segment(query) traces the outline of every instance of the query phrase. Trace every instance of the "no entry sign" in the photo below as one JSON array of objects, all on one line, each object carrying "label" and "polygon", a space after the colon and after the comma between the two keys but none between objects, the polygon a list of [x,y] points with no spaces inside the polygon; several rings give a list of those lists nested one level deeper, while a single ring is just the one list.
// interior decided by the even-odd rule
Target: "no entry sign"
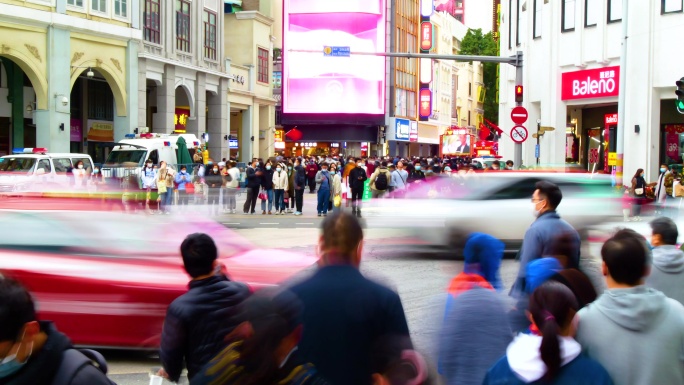
[{"label": "no entry sign", "polygon": [[522,124],[526,122],[528,118],[528,113],[526,109],[523,107],[520,106],[513,108],[511,112],[511,118],[514,123],[518,125]]},{"label": "no entry sign", "polygon": [[518,125],[514,127],[513,127],[510,133],[510,136],[513,141],[517,143],[523,143],[528,137],[528,131],[524,126]]}]

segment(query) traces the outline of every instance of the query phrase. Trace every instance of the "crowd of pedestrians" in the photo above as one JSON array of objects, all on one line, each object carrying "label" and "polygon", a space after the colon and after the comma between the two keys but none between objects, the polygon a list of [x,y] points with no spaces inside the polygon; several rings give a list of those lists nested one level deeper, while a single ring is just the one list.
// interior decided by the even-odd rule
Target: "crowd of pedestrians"
[{"label": "crowd of pedestrians", "polygon": [[[562,190],[550,182],[539,182],[530,201],[536,219],[526,233],[520,255],[519,273],[509,294],[499,276],[505,245],[499,240],[484,233],[454,234],[454,252],[464,256],[464,269],[449,282],[434,372],[429,361],[414,349],[400,297],[396,292],[365,277],[360,270],[364,246],[364,233],[355,212],[335,211],[323,220],[317,251],[319,259],[317,269],[307,276],[285,286],[253,292],[247,285],[230,280],[218,257],[215,242],[206,234],[190,234],[179,249],[189,281],[188,291],[169,305],[164,323],[160,348],[161,368],[158,375],[177,382],[185,367],[190,384],[420,385],[437,383],[490,385],[547,384],[643,385],[684,383],[684,253],[676,247],[679,232],[673,220],[659,217],[652,222],[650,240],[629,229],[619,230],[604,243],[599,254],[606,288],[594,286],[581,267],[581,236],[559,216],[556,210],[562,203]],[[30,293],[12,278],[0,278],[0,384],[110,384],[102,357],[93,351],[73,349],[68,339],[49,322],[37,321]],[[338,171],[360,181],[368,174],[355,160],[344,165],[324,165],[313,175],[314,190],[326,198],[336,190]],[[277,162],[271,187],[279,196],[289,189],[283,174],[289,164]],[[310,188],[307,170],[298,158],[293,165],[295,186]],[[370,174],[376,188],[384,183],[379,175],[391,174],[390,167],[382,163]],[[73,369],[65,357],[76,357],[85,364]],[[252,166],[255,177],[259,166],[257,161]],[[66,373],[69,380],[54,382]],[[262,183],[252,192],[259,195]]]}]

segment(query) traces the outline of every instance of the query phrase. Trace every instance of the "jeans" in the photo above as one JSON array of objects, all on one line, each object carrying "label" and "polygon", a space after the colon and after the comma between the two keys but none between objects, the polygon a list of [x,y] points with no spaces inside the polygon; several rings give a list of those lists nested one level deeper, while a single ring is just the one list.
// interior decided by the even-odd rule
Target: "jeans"
[{"label": "jeans", "polygon": [[284,201],[284,196],[285,190],[283,189],[275,189],[274,192],[275,210],[276,212],[281,211],[285,211],[286,207]]},{"label": "jeans", "polygon": [[159,201],[158,206],[159,211],[164,212],[167,210],[166,205],[167,195],[169,194],[168,189],[166,192],[162,193],[158,193],[158,197]]},{"label": "jeans", "polygon": [[219,208],[219,204],[220,188],[216,187],[218,188],[209,188],[208,193],[208,200],[209,212],[212,213],[217,213]]},{"label": "jeans", "polygon": [[304,188],[296,190],[295,191],[296,211],[301,213],[303,209],[303,202]]},{"label": "jeans", "polygon": [[329,208],[330,196],[330,190],[328,189],[322,188],[318,190],[318,194],[317,211],[319,214],[322,213],[327,214],[328,208]]},{"label": "jeans", "polygon": [[[264,190],[267,196],[268,206],[268,212],[271,212],[272,210],[274,196],[274,192],[273,188],[268,190]],[[261,207],[262,211],[266,211],[266,200],[262,200],[261,203]]]},{"label": "jeans", "polygon": [[363,192],[363,188],[352,188],[351,190],[351,194],[352,210],[355,211],[360,210],[360,203],[362,198]]},{"label": "jeans", "polygon": [[167,187],[166,198],[164,205],[165,211],[169,212],[169,207],[173,205],[174,192],[174,188],[172,187]]},{"label": "jeans", "polygon": [[235,188],[225,188],[224,191],[224,197],[223,204],[225,209],[228,210],[235,210],[236,208],[236,201],[237,189]]},{"label": "jeans", "polygon": [[315,177],[310,177],[312,178],[308,178],[308,184],[310,191],[310,193],[313,193],[315,191],[316,185]]}]

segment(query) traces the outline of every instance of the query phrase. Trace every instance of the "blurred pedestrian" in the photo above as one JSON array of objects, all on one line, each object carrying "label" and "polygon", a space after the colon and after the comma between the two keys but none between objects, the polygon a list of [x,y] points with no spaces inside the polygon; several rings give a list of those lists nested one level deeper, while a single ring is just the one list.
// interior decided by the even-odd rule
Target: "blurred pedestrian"
[{"label": "blurred pedestrian", "polygon": [[631,184],[631,194],[634,198],[632,214],[634,220],[639,221],[641,214],[641,207],[646,197],[645,192],[647,184],[644,178],[644,170],[640,167],[636,172],[632,179]]},{"label": "blurred pedestrian", "polygon": [[437,384],[432,377],[428,366],[423,356],[412,348],[410,339],[403,337],[399,337],[390,335],[381,338],[375,345],[371,353],[373,376],[372,374],[373,385],[420,385]]},{"label": "blurred pedestrian", "polygon": [[145,208],[148,214],[154,214],[150,207],[150,202],[151,198],[152,190],[156,185],[157,170],[154,167],[153,161],[150,159],[148,159],[145,166],[141,172],[142,186],[146,193],[145,202]]},{"label": "blurred pedestrian", "polygon": [[157,184],[159,208],[159,214],[170,214],[170,207],[172,203],[173,187],[173,177],[172,170],[167,165],[166,161],[161,161],[156,184]]},{"label": "blurred pedestrian", "polygon": [[317,213],[318,217],[327,216],[327,213],[329,206],[331,191],[331,187],[332,183],[330,174],[328,170],[328,166],[325,162],[321,166],[321,170],[316,173],[315,180],[318,186],[317,205]]},{"label": "blurred pedestrian", "polygon": [[413,171],[409,174],[408,179],[408,183],[409,185],[414,184],[418,184],[424,181],[425,179],[425,175],[422,170],[422,165],[416,161]]},{"label": "blurred pedestrian", "polygon": [[589,356],[604,366],[616,384],[623,385],[660,384],[684,384],[684,364],[681,359],[684,354],[684,306],[675,300],[668,298],[660,291],[643,285],[650,269],[650,252],[643,237],[629,228],[619,231],[602,246],[601,253],[603,263],[602,267],[608,288],[598,299],[578,313],[577,339]]},{"label": "blurred pedestrian", "polygon": [[311,194],[315,193],[316,183],[316,176],[319,170],[318,166],[313,158],[312,158],[306,166],[306,173],[309,189]]},{"label": "blurred pedestrian", "polygon": [[223,183],[223,178],[221,175],[218,164],[212,164],[212,166],[205,178],[209,190],[208,194],[209,200],[208,199],[209,213],[211,215],[218,215],[220,207],[219,206],[219,197],[221,193],[221,186]]},{"label": "blurred pedestrian", "polygon": [[351,190],[351,194],[352,214],[358,216],[356,217],[361,217],[361,202],[363,194],[365,181],[367,180],[367,176],[365,171],[362,166],[363,164],[361,159],[357,158],[356,167],[351,170],[349,174],[349,185]]},{"label": "blurred pedestrian", "polygon": [[272,215],[272,211],[274,198],[274,186],[273,177],[274,173],[272,161],[268,160],[265,165],[261,179],[262,192],[265,193],[267,200],[261,200],[262,215],[266,215],[266,202],[268,202],[268,215]]},{"label": "blurred pedestrian", "polygon": [[374,172],[371,176],[369,181],[372,194],[372,198],[383,198],[388,190],[391,179],[391,174],[387,167],[387,162],[383,161],[380,165]]},{"label": "blurred pedestrian", "polygon": [[250,290],[246,284],[230,281],[222,270],[218,257],[218,250],[212,238],[205,234],[197,233],[186,236],[180,248],[185,270],[191,278],[188,292],[175,299],[168,307],[162,333],[159,353],[163,367],[158,374],[176,383],[184,367],[188,370],[189,380],[225,346],[224,339],[238,324],[235,318],[239,304],[249,296]]},{"label": "blurred pedestrian", "polygon": [[646,279],[646,285],[662,292],[668,297],[677,300],[684,305],[684,252],[677,247],[678,231],[677,225],[671,219],[664,217],[654,219],[650,224],[652,230],[651,245],[654,247],[652,251],[652,266],[650,270],[650,274]]},{"label": "blurred pedestrian", "polygon": [[559,216],[556,210],[562,201],[562,193],[559,187],[551,182],[542,181],[536,183],[532,199],[532,206],[533,214],[536,218],[525,234],[520,251],[520,265],[517,279],[511,291],[514,296],[521,296],[525,291],[525,275],[527,264],[536,259],[549,255],[549,248],[555,236],[562,234],[571,234],[574,239],[575,247],[571,256],[568,256],[576,267],[579,263],[580,237],[576,230]]},{"label": "blurred pedestrian", "polygon": [[508,170],[513,170],[514,168],[514,162],[511,160],[507,160],[505,164],[505,169]]},{"label": "blurred pedestrian", "polygon": [[661,164],[659,171],[660,171],[657,182],[649,184],[650,186],[655,187],[654,194],[655,192],[655,202],[657,206],[656,215],[660,215],[665,216],[668,214],[667,203],[668,194],[667,189],[672,187],[673,183],[673,178],[668,165],[666,164]]},{"label": "blurred pedestrian", "polygon": [[97,352],[90,350],[76,350],[67,336],[58,331],[54,323],[42,320],[38,321],[33,300],[30,293],[18,281],[0,275],[0,385],[114,385],[106,376],[107,368],[104,358]]},{"label": "blurred pedestrian", "polygon": [[302,336],[302,323],[301,319],[303,308],[300,300],[293,294],[287,291],[280,292],[272,289],[262,289],[244,302],[241,307],[242,311],[237,318],[241,322],[226,339],[228,346],[210,361],[191,381],[192,385],[329,385],[321,377],[313,365],[302,360],[297,346]]},{"label": "blurred pedestrian", "polygon": [[[330,168],[331,182],[332,182],[330,194],[330,198],[329,211],[339,211],[341,203],[342,183],[341,172],[340,167],[337,163],[333,163]],[[339,204],[335,204],[337,201]]]},{"label": "blurred pedestrian", "polygon": [[393,196],[398,198],[402,198],[405,194],[407,187],[409,173],[404,169],[404,165],[402,161],[398,161],[395,170],[391,172],[392,183],[394,186]]},{"label": "blurred pedestrian", "polygon": [[246,200],[243,209],[244,214],[255,214],[255,210],[256,204],[261,186],[261,175],[263,174],[259,168],[259,163],[255,158],[249,166],[246,171],[246,178],[247,186],[246,184],[247,193]]},{"label": "blurred pedestrian", "polygon": [[176,174],[175,182],[178,186],[177,189],[179,197],[178,198],[178,206],[187,206],[189,201],[189,197],[187,189],[188,185],[192,185],[191,176],[187,172],[187,168],[185,165],[181,165],[180,172]]},{"label": "blurred pedestrian", "polygon": [[231,160],[228,164],[228,168],[224,176],[225,184],[224,207],[226,213],[230,213],[235,214],[237,205],[236,199],[239,187],[240,177],[240,171],[237,167],[237,163]]},{"label": "blurred pedestrian", "polygon": [[306,187],[307,180],[305,168],[302,164],[302,158],[298,158],[295,162],[295,174],[294,178],[295,184],[295,200],[296,206],[295,210],[295,215],[299,216],[303,214],[303,199],[304,191]]},{"label": "blurred pedestrian", "polygon": [[284,201],[284,197],[285,193],[288,189],[288,175],[286,170],[284,170],[284,166],[281,162],[276,166],[276,170],[273,175],[272,179],[274,194],[275,207],[275,211],[276,215],[284,215],[286,207]]},{"label": "blurred pedestrian", "polygon": [[286,203],[287,213],[293,213],[295,208],[295,178],[294,161],[288,161],[287,166],[288,181],[288,185],[287,196],[285,197]]},{"label": "blurred pedestrian", "polygon": [[536,289],[530,298],[528,316],[532,324],[532,334],[520,333],[509,345],[504,356],[488,371],[482,385],[516,385],[531,384],[576,385],[612,385],[613,381],[606,370],[597,362],[581,354],[582,346],[573,338],[574,332],[573,319],[578,309],[574,294],[565,286],[556,282],[548,282]]},{"label": "blurred pedestrian", "polygon": [[318,248],[320,257],[318,270],[309,278],[290,288],[301,300],[304,306],[303,325],[303,337],[300,347],[303,359],[313,363],[324,377],[334,385],[371,385],[372,372],[370,351],[373,345],[382,336],[393,335],[409,338],[409,332],[400,298],[395,292],[364,277],[359,270],[363,248],[363,232],[359,220],[350,214],[340,211],[323,220]]},{"label": "blurred pedestrian", "polygon": [[499,271],[504,249],[503,242],[487,234],[474,233],[466,236],[461,235],[457,238],[465,240],[464,255],[464,270],[452,280],[449,286],[442,330],[439,336],[439,349],[438,368],[448,385],[461,384],[481,385],[487,371],[504,353],[513,336],[508,323],[506,305],[502,296],[494,288],[501,288]]}]

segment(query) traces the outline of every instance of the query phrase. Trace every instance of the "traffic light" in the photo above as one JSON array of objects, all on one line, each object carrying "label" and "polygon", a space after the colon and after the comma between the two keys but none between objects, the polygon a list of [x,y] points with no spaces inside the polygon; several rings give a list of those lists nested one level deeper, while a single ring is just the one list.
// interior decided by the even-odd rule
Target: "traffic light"
[{"label": "traffic light", "polygon": [[677,89],[675,92],[677,96],[676,104],[677,110],[680,114],[684,114],[684,77],[681,78],[681,79],[676,82]]},{"label": "traffic light", "polygon": [[523,101],[523,86],[521,85],[516,85],[515,88],[515,102],[518,103],[522,103]]}]

